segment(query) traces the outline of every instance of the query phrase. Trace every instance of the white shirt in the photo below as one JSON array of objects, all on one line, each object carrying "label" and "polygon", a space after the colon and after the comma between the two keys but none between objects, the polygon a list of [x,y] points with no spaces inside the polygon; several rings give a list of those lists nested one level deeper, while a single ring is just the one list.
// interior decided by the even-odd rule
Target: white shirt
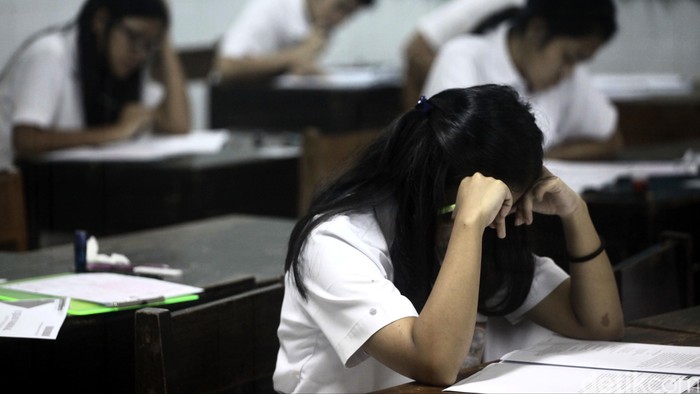
[{"label": "white shirt", "polygon": [[448,88],[467,87],[490,83],[510,85],[527,101],[531,104],[538,125],[544,134],[544,146],[545,150],[570,138],[584,138],[602,141],[608,139],[614,131],[617,121],[617,111],[608,98],[601,92],[595,88],[585,67],[577,66],[571,76],[563,80],[556,85],[543,91],[532,94],[528,92],[526,83],[513,64],[507,47],[507,25],[503,25],[494,31],[483,36],[465,35],[453,39],[441,48],[430,71],[423,90],[428,97]]},{"label": "white shirt", "polygon": [[[276,391],[305,393],[316,392],[368,392],[412,381],[365,354],[360,348],[377,331],[388,324],[405,317],[417,316],[417,312],[410,301],[400,293],[393,283],[394,274],[387,243],[373,211],[338,216],[321,224],[311,232],[301,258],[308,300],[301,299],[290,275],[286,275],[285,293],[278,332],[280,348],[273,380]],[[524,314],[560,284],[567,276],[551,259],[537,258],[536,275],[531,291],[523,305],[505,318],[515,323],[521,320]]]},{"label": "white shirt", "polygon": [[431,45],[436,50],[452,38],[458,35],[468,33],[486,18],[508,7],[522,6],[526,0],[452,0],[443,4],[420,19],[417,24],[417,29],[422,35]]},{"label": "white shirt", "polygon": [[[49,128],[62,132],[77,131],[85,127],[80,81],[78,71],[77,28],[73,27],[66,30],[54,32],[41,37],[24,49],[13,63],[9,65],[0,82],[0,168],[11,165],[13,161],[12,142],[11,136],[13,127],[18,124],[32,125],[41,128]],[[142,95],[145,105],[154,106],[161,101],[163,94],[162,86],[147,78]]]},{"label": "white shirt", "polygon": [[311,26],[307,11],[306,0],[250,0],[235,22],[224,35],[218,46],[218,55],[225,57],[239,57],[247,55],[261,55],[274,53],[282,49],[298,44],[310,34]]}]

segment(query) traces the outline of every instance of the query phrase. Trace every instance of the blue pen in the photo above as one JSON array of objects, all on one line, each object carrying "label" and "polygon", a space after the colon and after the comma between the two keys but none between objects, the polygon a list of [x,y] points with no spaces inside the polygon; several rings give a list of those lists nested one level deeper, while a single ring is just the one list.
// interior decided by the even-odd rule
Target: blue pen
[{"label": "blue pen", "polygon": [[87,238],[87,232],[83,230],[76,230],[74,236],[74,243],[75,265],[75,272],[86,272],[87,270],[86,252]]}]

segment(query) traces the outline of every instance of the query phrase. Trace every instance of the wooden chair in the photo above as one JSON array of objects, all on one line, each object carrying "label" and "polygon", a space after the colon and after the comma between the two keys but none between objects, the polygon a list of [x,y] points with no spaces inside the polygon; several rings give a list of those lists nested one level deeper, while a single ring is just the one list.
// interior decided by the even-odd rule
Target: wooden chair
[{"label": "wooden chair", "polygon": [[28,246],[28,236],[26,212],[22,176],[19,170],[14,169],[12,170],[0,170],[0,250],[21,251],[27,250]]},{"label": "wooden chair", "polygon": [[135,313],[135,393],[272,393],[272,375],[274,371],[279,344],[276,333],[279,323],[283,292],[282,284],[277,283],[236,295],[173,312],[160,308],[144,308]]},{"label": "wooden chair", "polygon": [[344,133],[332,134],[325,134],[316,129],[312,128],[303,132],[302,155],[299,162],[299,216],[303,215],[307,210],[315,191],[325,183],[331,180],[347,168],[354,156],[375,139],[380,132],[377,128]]},{"label": "wooden chair", "polygon": [[615,265],[613,269],[616,277],[626,321],[630,321],[691,306],[694,301],[693,267],[692,256],[692,237],[686,233],[663,232],[659,242],[628,258]]}]

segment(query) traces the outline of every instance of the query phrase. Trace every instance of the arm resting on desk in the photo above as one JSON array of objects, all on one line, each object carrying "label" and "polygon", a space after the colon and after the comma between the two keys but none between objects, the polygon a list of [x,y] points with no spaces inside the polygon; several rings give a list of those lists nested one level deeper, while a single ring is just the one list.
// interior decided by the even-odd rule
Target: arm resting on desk
[{"label": "arm resting on desk", "polygon": [[552,159],[577,160],[584,160],[607,159],[615,157],[624,144],[624,140],[621,132],[617,128],[609,139],[604,141],[582,140],[575,140],[567,141],[551,148],[546,153],[546,157]]},{"label": "arm resting on desk", "polygon": [[161,82],[165,87],[165,96],[163,101],[157,109],[155,113],[155,130],[167,133],[179,134],[188,133],[191,128],[191,121],[184,74],[180,61],[174,50],[169,32],[163,39],[163,47],[161,51],[160,62],[156,75]]}]

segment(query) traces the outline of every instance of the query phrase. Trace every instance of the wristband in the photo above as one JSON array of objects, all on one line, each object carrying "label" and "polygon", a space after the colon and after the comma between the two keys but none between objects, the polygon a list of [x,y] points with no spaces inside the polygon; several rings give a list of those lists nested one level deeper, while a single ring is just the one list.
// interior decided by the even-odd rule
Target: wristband
[{"label": "wristband", "polygon": [[583,263],[592,260],[597,257],[605,251],[605,247],[606,245],[604,240],[600,237],[600,246],[593,252],[589,254],[584,256],[576,257],[569,255],[567,256],[569,263]]}]

